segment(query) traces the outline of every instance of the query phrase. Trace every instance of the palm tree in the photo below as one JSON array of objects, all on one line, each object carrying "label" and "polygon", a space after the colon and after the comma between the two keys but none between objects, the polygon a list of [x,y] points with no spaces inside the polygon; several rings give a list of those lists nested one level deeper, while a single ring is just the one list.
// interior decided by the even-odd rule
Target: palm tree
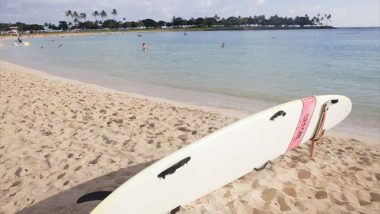
[{"label": "palm tree", "polygon": [[114,8],[111,12],[111,13],[114,17],[114,21],[115,19],[116,14],[117,16],[117,10],[115,9]]},{"label": "palm tree", "polygon": [[[72,11],[71,10],[67,10],[65,13],[65,16],[68,17],[72,17]],[[68,21],[69,23],[69,18]]]},{"label": "palm tree", "polygon": [[72,18],[74,18],[74,20],[73,20],[75,25],[77,25],[77,24],[79,21],[79,15],[75,10],[72,14]]},{"label": "palm tree", "polygon": [[[87,17],[86,13],[80,13],[79,15],[79,19],[83,20],[84,21],[85,21]],[[85,23],[83,26],[84,30],[85,28]]]},{"label": "palm tree", "polygon": [[100,15],[98,11],[96,9],[92,14],[92,15],[95,19],[95,21],[97,21],[97,17]]},{"label": "palm tree", "polygon": [[100,13],[100,18],[101,16],[102,20],[105,20],[103,19],[107,17],[107,14],[103,9]]},{"label": "palm tree", "polygon": [[86,20],[87,16],[86,13],[80,13],[79,18],[80,16],[80,19]]},{"label": "palm tree", "polygon": [[216,14],[215,13],[214,17],[218,22],[220,19],[220,17]]},{"label": "palm tree", "polygon": [[331,16],[332,18],[331,14],[325,14],[326,24],[326,26],[328,22],[331,22]]}]

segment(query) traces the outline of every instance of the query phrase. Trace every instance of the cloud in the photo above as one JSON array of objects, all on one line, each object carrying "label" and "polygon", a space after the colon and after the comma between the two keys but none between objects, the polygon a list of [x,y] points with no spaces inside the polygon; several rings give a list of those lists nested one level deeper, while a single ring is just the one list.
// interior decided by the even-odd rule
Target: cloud
[{"label": "cloud", "polygon": [[344,16],[346,14],[347,10],[343,8],[332,8],[331,10],[334,15],[340,16]]},{"label": "cloud", "polygon": [[13,2],[6,4],[5,8],[9,10],[20,10],[22,9],[22,5],[18,2]]},{"label": "cloud", "polygon": [[267,0],[256,0],[256,5],[261,5],[265,4]]},{"label": "cloud", "polygon": [[[294,0],[290,1],[278,0],[240,0],[232,3],[231,0],[127,0],[38,0],[0,0],[0,14],[1,22],[15,22],[40,23],[49,22],[56,23],[60,20],[67,20],[63,13],[68,10],[83,12],[87,14],[89,20],[94,20],[91,15],[94,10],[104,10],[109,14],[114,7],[118,12],[116,19],[139,20],[147,18],[169,21],[174,16],[179,16],[184,18],[212,16],[217,13],[220,17],[236,16],[251,16],[263,14],[269,16],[276,14],[283,16],[292,16],[308,14],[311,16],[318,14],[330,13],[334,16],[333,25],[350,25],[352,22],[355,26],[366,25],[379,25],[379,0],[341,0],[337,1],[325,0],[316,1]],[[351,19],[348,17],[360,17],[360,19]]]}]

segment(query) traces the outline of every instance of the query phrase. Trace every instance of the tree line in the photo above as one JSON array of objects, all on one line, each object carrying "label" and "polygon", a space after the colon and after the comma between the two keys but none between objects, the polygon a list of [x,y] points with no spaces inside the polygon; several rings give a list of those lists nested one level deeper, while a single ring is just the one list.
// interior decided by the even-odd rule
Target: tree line
[{"label": "tree line", "polygon": [[44,26],[43,25],[35,24],[27,24],[19,22],[18,22],[14,24],[8,23],[0,23],[0,31],[5,31],[9,30],[10,27],[16,27],[21,31],[40,31],[44,30]]},{"label": "tree line", "polygon": [[92,13],[93,20],[88,20],[88,17],[86,13],[79,12],[68,10],[64,13],[68,20],[66,21],[59,21],[58,27],[50,23],[45,23],[45,26],[53,30],[84,29],[102,29],[106,28],[110,29],[119,28],[161,28],[166,27],[173,28],[190,27],[188,28],[196,27],[200,28],[205,27],[227,27],[242,26],[271,27],[280,27],[297,26],[301,27],[308,26],[327,26],[332,18],[331,14],[323,14],[325,15],[318,14],[314,17],[310,17],[306,13],[304,16],[288,17],[281,17],[277,15],[267,17],[263,15],[245,17],[237,16],[239,17],[232,16],[225,18],[221,18],[216,14],[211,17],[203,17],[186,19],[181,17],[173,17],[171,21],[167,22],[162,20],[158,21],[151,19],[145,19],[137,21],[128,21],[124,18],[118,21],[115,19],[118,14],[117,9],[113,9],[110,13],[113,17],[112,19],[107,19],[108,15],[105,10],[97,11],[97,10]]},{"label": "tree line", "polygon": [[111,29],[122,28],[126,29],[141,28],[155,29],[156,28],[180,28],[184,27],[191,28],[226,28],[239,26],[240,27],[255,27],[259,28],[280,27],[289,27],[322,26],[326,26],[331,22],[332,14],[318,14],[312,17],[306,14],[304,16],[288,17],[281,17],[277,15],[267,17],[264,15],[258,15],[246,17],[237,16],[239,17],[231,16],[226,18],[220,17],[216,14],[210,17],[203,17],[186,19],[181,17],[173,17],[171,21],[158,21],[151,19],[145,19],[137,21],[126,21],[126,17],[121,20],[116,20],[118,13],[116,9],[111,9],[110,14],[114,17],[111,19],[107,19],[109,14],[104,10],[98,11],[96,10],[90,15],[94,18],[89,18],[86,13],[69,10],[65,11],[64,14],[67,20],[61,20],[57,25],[50,23],[46,23],[43,25],[34,24],[30,25],[22,23],[10,24],[0,23],[0,30],[4,31],[11,26],[17,26],[22,31],[33,31],[44,30],[44,27],[53,30],[65,30],[88,29]]}]

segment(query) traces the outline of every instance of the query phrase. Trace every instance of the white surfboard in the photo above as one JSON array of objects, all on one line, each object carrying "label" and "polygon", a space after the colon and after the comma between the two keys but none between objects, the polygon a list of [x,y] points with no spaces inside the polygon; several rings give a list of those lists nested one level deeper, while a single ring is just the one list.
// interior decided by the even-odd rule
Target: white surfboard
[{"label": "white surfboard", "polygon": [[330,104],[324,122],[324,130],[329,129],[339,123],[350,113],[352,106],[350,99],[339,95],[324,95],[297,100],[280,105],[261,112],[234,123],[189,145],[154,163],[124,183],[105,199],[93,210],[92,214],[108,213],[119,214],[117,213],[139,214],[168,213],[179,206],[187,204],[241,177],[250,172],[255,168],[259,168],[269,160],[273,159],[283,154],[287,151],[311,139],[315,133],[321,117],[321,113],[326,104]]}]

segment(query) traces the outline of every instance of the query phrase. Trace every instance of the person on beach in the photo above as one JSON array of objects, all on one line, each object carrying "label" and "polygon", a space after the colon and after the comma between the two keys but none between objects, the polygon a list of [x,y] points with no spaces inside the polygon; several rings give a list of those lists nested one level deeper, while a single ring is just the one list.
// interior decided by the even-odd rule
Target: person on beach
[{"label": "person on beach", "polygon": [[143,43],[142,46],[144,52],[147,52],[148,48],[146,43]]},{"label": "person on beach", "polygon": [[22,38],[21,40],[20,36],[18,36],[17,41],[20,43],[22,43]]}]

